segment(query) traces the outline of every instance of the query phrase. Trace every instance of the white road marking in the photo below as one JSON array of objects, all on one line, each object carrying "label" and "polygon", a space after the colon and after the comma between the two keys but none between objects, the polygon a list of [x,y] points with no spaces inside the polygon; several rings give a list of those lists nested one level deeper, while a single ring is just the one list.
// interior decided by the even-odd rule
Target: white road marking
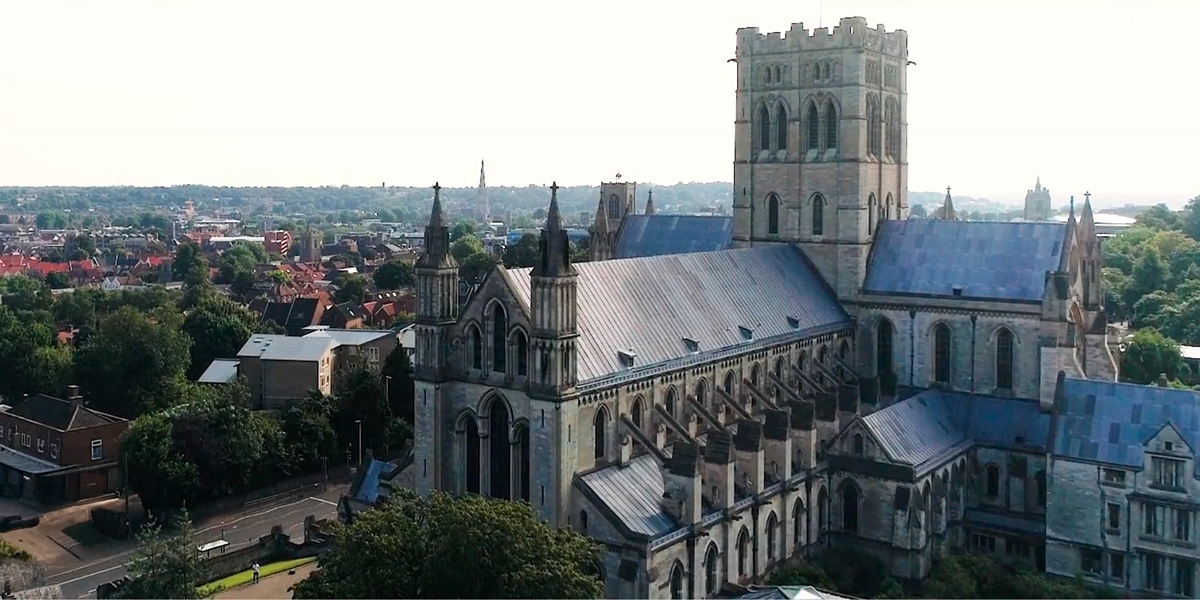
[{"label": "white road marking", "polygon": [[328,505],[337,507],[338,503],[323,499],[323,498],[314,497],[310,497],[309,500],[314,500]]}]

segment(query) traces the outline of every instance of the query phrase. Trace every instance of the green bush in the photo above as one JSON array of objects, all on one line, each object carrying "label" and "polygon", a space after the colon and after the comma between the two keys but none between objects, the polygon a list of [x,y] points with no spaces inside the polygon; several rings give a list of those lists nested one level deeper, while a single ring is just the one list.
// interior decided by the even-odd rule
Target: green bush
[{"label": "green bush", "polygon": [[16,547],[4,539],[0,539],[0,562],[11,560],[27,561],[32,560],[32,556],[27,552]]}]

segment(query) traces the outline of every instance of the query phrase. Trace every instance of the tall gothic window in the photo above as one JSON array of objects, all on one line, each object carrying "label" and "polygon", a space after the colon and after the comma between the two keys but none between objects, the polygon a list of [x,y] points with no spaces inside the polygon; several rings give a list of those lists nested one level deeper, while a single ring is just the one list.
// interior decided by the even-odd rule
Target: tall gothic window
[{"label": "tall gothic window", "polygon": [[666,411],[673,417],[677,417],[676,411],[677,407],[677,396],[675,388],[673,387],[668,390],[666,398]]},{"label": "tall gothic window", "polygon": [[787,142],[788,124],[788,117],[786,109],[781,103],[776,110],[776,145],[778,150],[786,150],[788,146]]},{"label": "tall gothic window", "polygon": [[517,376],[527,376],[528,372],[528,345],[526,336],[523,331],[517,331],[515,335],[516,343]]},{"label": "tall gothic window", "polygon": [[792,512],[793,530],[793,545],[798,548],[803,543],[804,529],[804,524],[805,508],[802,498],[797,498],[793,506]]},{"label": "tall gothic window", "polygon": [[937,383],[949,383],[951,374],[951,329],[944,323],[938,323],[934,328],[934,346],[935,361],[934,378]]},{"label": "tall gothic window", "polygon": [[1013,348],[1013,335],[1007,328],[1001,328],[998,333],[996,344],[996,384],[998,388],[1011,390],[1013,386],[1014,373]]},{"label": "tall gothic window", "polygon": [[894,99],[889,98],[886,103],[885,113],[886,131],[885,155],[891,158],[895,158],[898,154],[898,145],[897,108]]},{"label": "tall gothic window", "polygon": [[868,100],[868,150],[871,155],[878,156],[881,154],[881,118],[878,98],[872,95]]},{"label": "tall gothic window", "polygon": [[610,197],[608,201],[608,219],[619,219],[621,216],[621,205],[620,198],[615,194],[610,194]]},{"label": "tall gothic window", "polygon": [[768,234],[773,235],[777,235],[779,232],[779,199],[775,194],[771,194],[768,198]]},{"label": "tall gothic window", "polygon": [[877,222],[876,219],[876,209],[877,201],[875,196],[872,192],[869,197],[868,204],[868,233],[873,235],[875,231]]},{"label": "tall gothic window", "polygon": [[772,562],[778,558],[779,554],[777,551],[778,529],[778,520],[774,512],[770,512],[766,524],[766,553],[768,562]]},{"label": "tall gothic window", "polygon": [[745,576],[749,574],[749,565],[750,537],[747,529],[743,527],[737,539],[737,551],[738,573],[739,577]]},{"label": "tall gothic window", "polygon": [[594,455],[595,459],[600,460],[604,459],[607,453],[606,440],[606,436],[608,417],[608,412],[606,407],[600,405],[595,414],[593,426],[594,450]]},{"label": "tall gothic window", "polygon": [[636,427],[640,430],[642,429],[644,406],[642,397],[638,396],[632,404],[630,417],[635,427]]},{"label": "tall gothic window", "polygon": [[858,489],[848,481],[843,484],[842,493],[842,530],[849,532],[857,532],[858,528]]},{"label": "tall gothic window", "polygon": [[985,470],[985,494],[987,498],[994,499],[999,496],[999,480],[1000,482],[999,469],[994,465],[988,465]]},{"label": "tall gothic window", "polygon": [[816,236],[823,235],[824,226],[823,226],[825,207],[825,199],[818,194],[813,196],[812,201],[812,235]]},{"label": "tall gothic window", "polygon": [[835,149],[838,147],[838,118],[837,111],[832,102],[828,102],[825,108],[825,149]]},{"label": "tall gothic window", "polygon": [[820,126],[819,113],[815,104],[810,104],[807,113],[807,147],[810,151],[819,149],[820,137],[819,138]]},{"label": "tall gothic window", "polygon": [[716,543],[710,543],[705,555],[705,591],[710,598],[715,595],[721,585],[718,579],[719,568],[718,559],[718,548]]},{"label": "tall gothic window", "polygon": [[493,330],[492,351],[492,370],[496,372],[505,373],[507,365],[506,357],[508,348],[507,341],[507,321],[505,312],[500,303],[494,303],[492,311],[492,326]]},{"label": "tall gothic window", "polygon": [[767,108],[764,105],[759,112],[759,139],[760,144],[759,146],[761,151],[770,151],[770,134],[771,130],[770,121],[770,116]]},{"label": "tall gothic window", "polygon": [[877,328],[877,350],[876,354],[877,362],[877,374],[893,372],[893,341],[894,331],[891,322],[886,319],[882,319]]},{"label": "tall gothic window", "polygon": [[670,581],[670,596],[672,600],[683,600],[684,596],[684,574],[682,566],[677,560],[671,570]]},{"label": "tall gothic window", "polygon": [[509,414],[504,401],[497,397],[492,401],[488,417],[489,421],[490,487],[490,497],[499,499],[511,500],[511,446],[509,436]]},{"label": "tall gothic window", "polygon": [[520,499],[526,502],[530,502],[530,491],[531,487],[530,482],[530,458],[531,454],[529,428],[526,426],[521,428],[518,437],[519,469],[520,485]]},{"label": "tall gothic window", "polygon": [[725,393],[731,397],[734,397],[735,381],[735,376],[733,372],[729,371],[726,375],[724,381],[724,389]]},{"label": "tall gothic window", "polygon": [[465,471],[466,483],[465,488],[468,494],[480,494],[481,472],[480,440],[478,426],[474,418],[467,418],[463,438],[465,446]]},{"label": "tall gothic window", "polygon": [[478,328],[471,325],[471,353],[472,367],[475,369],[482,369],[483,359],[483,350],[482,337]]},{"label": "tall gothic window", "polygon": [[695,396],[697,401],[702,405],[708,407],[707,386],[706,379],[700,378],[696,386]]}]

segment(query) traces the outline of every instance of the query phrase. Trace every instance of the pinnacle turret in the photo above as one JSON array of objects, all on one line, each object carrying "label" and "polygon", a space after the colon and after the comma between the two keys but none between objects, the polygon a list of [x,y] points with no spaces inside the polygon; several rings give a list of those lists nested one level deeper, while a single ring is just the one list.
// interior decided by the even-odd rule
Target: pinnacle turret
[{"label": "pinnacle turret", "polygon": [[570,261],[570,251],[567,233],[562,227],[560,211],[557,199],[558,186],[555,181],[551,187],[552,196],[541,238],[539,261],[533,268],[531,275],[537,277],[564,277],[576,275],[576,271]]},{"label": "pinnacle turret", "polygon": [[655,208],[653,202],[652,195],[653,193],[651,189],[648,193],[648,197],[647,202],[645,208],[645,214],[650,215],[655,214]]}]

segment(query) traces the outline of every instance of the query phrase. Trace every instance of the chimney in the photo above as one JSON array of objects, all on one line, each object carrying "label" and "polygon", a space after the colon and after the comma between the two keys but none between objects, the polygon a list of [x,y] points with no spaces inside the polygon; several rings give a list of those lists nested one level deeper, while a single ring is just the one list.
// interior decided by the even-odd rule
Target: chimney
[{"label": "chimney", "polygon": [[725,429],[712,429],[707,433],[704,460],[704,483],[709,489],[705,490],[705,494],[713,505],[718,508],[729,508],[735,501],[735,482],[736,474],[732,435]]},{"label": "chimney", "polygon": [[764,446],[764,458],[767,476],[777,480],[784,480],[792,474],[792,446],[789,428],[790,422],[790,408],[784,407],[777,410],[765,410],[765,422],[763,430]]},{"label": "chimney", "polygon": [[756,495],[762,492],[764,484],[763,424],[756,420],[742,420],[737,423],[737,432],[733,439],[736,452],[737,472],[748,492]]},{"label": "chimney", "polygon": [[673,445],[672,455],[663,466],[664,491],[663,498],[664,510],[683,526],[698,523],[702,516],[702,480],[700,474],[700,459],[698,446],[689,442],[679,441]]},{"label": "chimney", "polygon": [[71,406],[72,414],[80,407],[82,406],[82,397],[79,392],[79,385],[67,385],[67,399]]},{"label": "chimney", "polygon": [[791,402],[790,433],[795,470],[814,468],[816,464],[817,444],[817,433],[814,404],[806,402]]},{"label": "chimney", "polygon": [[628,465],[630,462],[632,454],[632,438],[627,434],[622,434],[619,443],[619,465],[623,467]]}]

